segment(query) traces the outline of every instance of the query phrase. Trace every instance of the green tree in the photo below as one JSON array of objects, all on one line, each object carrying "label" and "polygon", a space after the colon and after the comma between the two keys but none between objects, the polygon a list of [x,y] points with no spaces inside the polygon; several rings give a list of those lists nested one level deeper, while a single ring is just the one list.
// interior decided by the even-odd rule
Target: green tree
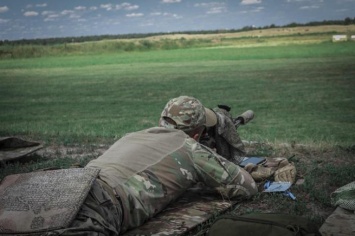
[{"label": "green tree", "polygon": [[351,18],[350,17],[346,17],[344,20],[344,24],[346,25],[350,25],[352,22]]}]

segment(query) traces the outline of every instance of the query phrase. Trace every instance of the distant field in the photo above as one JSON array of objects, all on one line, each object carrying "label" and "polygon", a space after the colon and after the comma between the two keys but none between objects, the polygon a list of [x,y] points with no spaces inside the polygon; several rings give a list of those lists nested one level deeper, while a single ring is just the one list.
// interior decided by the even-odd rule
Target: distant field
[{"label": "distant field", "polygon": [[234,116],[250,108],[255,111],[256,117],[250,124],[239,129],[244,140],[266,140],[274,142],[323,143],[353,145],[355,138],[354,130],[355,104],[354,88],[355,82],[355,42],[329,43],[264,47],[232,48],[206,48],[133,52],[84,56],[44,57],[28,59],[18,59],[0,60],[0,136],[15,135],[23,135],[42,140],[54,139],[60,142],[73,143],[103,141],[111,142],[126,133],[156,125],[162,108],[169,99],[181,95],[192,95],[200,99],[206,106],[213,107],[220,103],[231,105]]},{"label": "distant field", "polygon": [[247,31],[231,33],[209,34],[198,34],[200,35],[192,34],[193,35],[183,34],[167,35],[150,37],[151,39],[172,38],[177,39],[181,37],[190,38],[230,38],[253,37],[270,37],[275,36],[300,35],[323,34],[330,34],[334,33],[345,34],[355,34],[355,25],[326,25],[322,26],[315,26],[293,27],[272,28],[266,29],[258,29]]},{"label": "distant field", "polygon": [[175,40],[183,38],[188,40],[197,39],[211,40],[214,45],[218,47],[224,46],[233,47],[279,46],[280,45],[306,44],[310,44],[326,42],[330,42],[332,39],[332,35],[337,34],[353,35],[355,35],[355,25],[324,25],[326,26],[298,27],[286,27],[280,28],[258,29],[247,31],[231,33],[189,35],[187,34],[180,34],[156,36],[148,38],[150,40],[161,40],[166,39]]},{"label": "distant field", "polygon": [[54,43],[47,44],[45,40],[15,46],[10,43],[0,45],[0,59],[11,59],[30,58],[84,55],[111,54],[133,52],[141,52],[167,50],[203,48],[229,48],[260,47],[315,44],[331,42],[333,34],[346,34],[349,39],[351,35],[355,35],[355,25],[329,25],[327,26],[299,27],[285,28],[275,28],[252,30],[242,32],[210,34],[171,34],[142,38],[105,40],[84,42],[76,42],[74,37],[70,43]]}]

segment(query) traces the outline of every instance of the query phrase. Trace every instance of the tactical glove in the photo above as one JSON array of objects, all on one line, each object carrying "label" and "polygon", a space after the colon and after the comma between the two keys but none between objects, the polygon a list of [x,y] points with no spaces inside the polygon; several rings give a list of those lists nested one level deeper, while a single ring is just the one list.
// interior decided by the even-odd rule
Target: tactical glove
[{"label": "tactical glove", "polygon": [[282,167],[277,170],[276,170],[274,175],[275,181],[287,182],[294,183],[296,178],[296,169],[293,163],[290,163]]},{"label": "tactical glove", "polygon": [[257,165],[249,163],[244,168],[245,170],[249,172],[253,179],[257,182],[262,181],[269,178],[270,177],[274,174],[274,170],[272,168],[261,166],[263,165]]}]

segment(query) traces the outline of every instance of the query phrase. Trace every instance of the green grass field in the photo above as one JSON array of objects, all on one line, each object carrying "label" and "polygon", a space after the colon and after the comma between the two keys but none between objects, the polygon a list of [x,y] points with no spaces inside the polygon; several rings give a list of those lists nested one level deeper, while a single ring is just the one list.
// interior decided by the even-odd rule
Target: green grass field
[{"label": "green grass field", "polygon": [[273,142],[322,143],[352,145],[355,139],[354,129],[355,105],[354,87],[355,83],[355,43],[330,43],[268,47],[234,48],[209,48],[138,52],[83,56],[52,57],[4,60],[0,60],[0,125],[0,136],[22,135],[41,140],[55,139],[60,142],[73,142],[78,143],[102,139],[110,142],[128,132],[150,127],[156,124],[162,109],[169,99],[181,95],[189,95],[197,97],[208,107],[213,107],[219,104],[231,105],[233,114],[237,115],[247,109],[254,110],[256,117],[250,124],[239,129],[243,138],[249,140],[267,140]]},{"label": "green grass field", "polygon": [[[260,45],[244,47],[232,46],[190,48],[186,49],[96,53],[83,53],[84,55],[50,56],[22,59],[0,59],[0,136],[15,136],[42,142],[46,148],[44,152],[22,161],[0,163],[0,180],[9,174],[27,172],[45,168],[67,168],[76,163],[83,166],[91,159],[95,158],[124,134],[156,125],[162,110],[168,99],[182,95],[196,96],[206,107],[214,107],[218,104],[226,104],[232,107],[234,117],[248,109],[255,111],[255,118],[248,125],[240,127],[239,132],[243,140],[257,141],[257,147],[250,147],[249,155],[278,156],[286,157],[296,165],[298,179],[304,179],[304,184],[293,186],[292,191],[299,200],[293,201],[281,195],[260,193],[251,200],[239,204],[231,213],[240,214],[256,211],[267,212],[282,212],[310,217],[319,227],[334,209],[330,202],[330,192],[354,180],[355,152],[355,42],[333,43],[328,41],[320,43],[281,44],[277,46],[264,46]],[[210,225],[206,224],[192,234],[202,235]]]}]

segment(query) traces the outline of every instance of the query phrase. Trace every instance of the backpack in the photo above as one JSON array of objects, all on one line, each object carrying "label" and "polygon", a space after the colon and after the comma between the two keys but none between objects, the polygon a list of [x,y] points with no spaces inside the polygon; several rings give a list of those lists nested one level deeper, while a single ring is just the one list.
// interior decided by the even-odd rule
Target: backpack
[{"label": "backpack", "polygon": [[316,226],[308,220],[302,217],[285,214],[269,213],[253,213],[240,216],[224,215],[217,218],[209,229],[208,236],[253,236],[279,236],[277,235],[284,236],[293,235],[302,236],[316,236],[320,235]]}]

